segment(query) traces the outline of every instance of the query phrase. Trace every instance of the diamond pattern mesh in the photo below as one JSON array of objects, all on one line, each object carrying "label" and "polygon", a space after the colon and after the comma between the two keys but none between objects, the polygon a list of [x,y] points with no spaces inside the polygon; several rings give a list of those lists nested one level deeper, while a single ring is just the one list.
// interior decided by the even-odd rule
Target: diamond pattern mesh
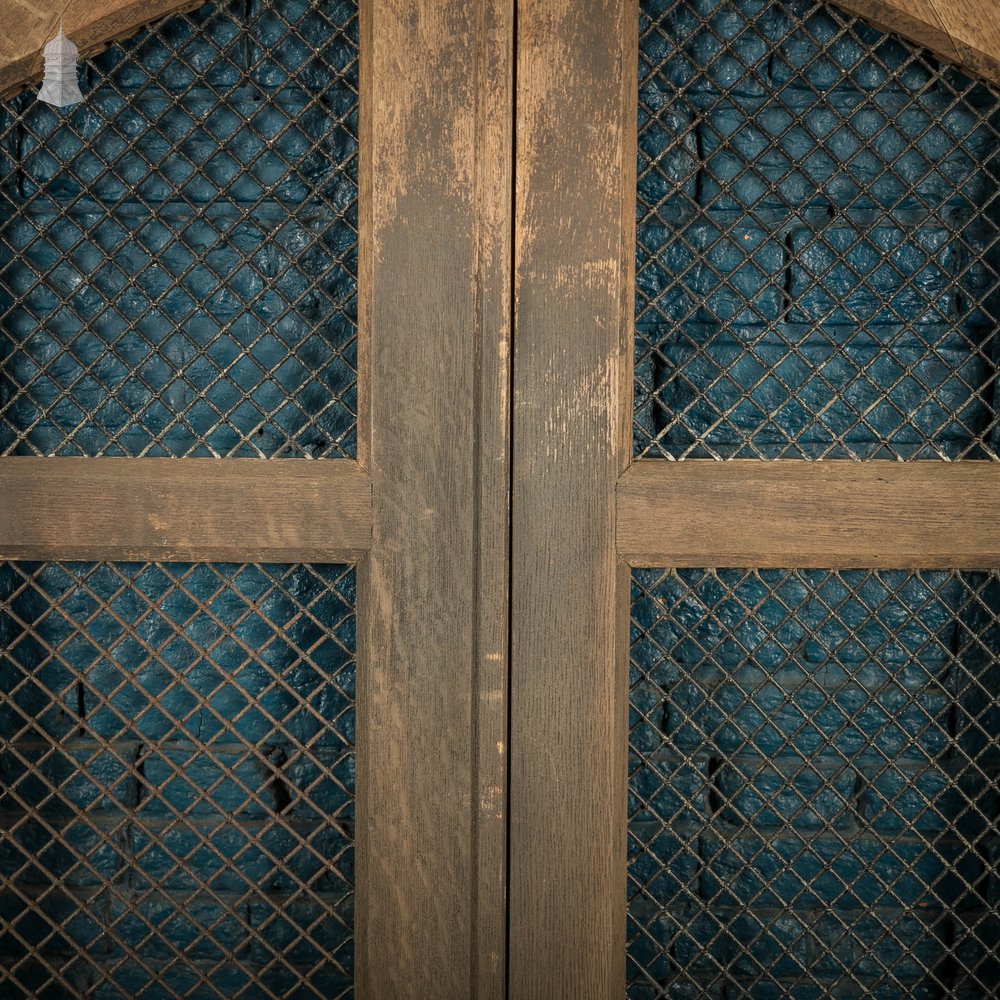
[{"label": "diamond pattern mesh", "polygon": [[0,563],[0,868],[0,997],[120,1000],[163,998],[331,998],[351,996],[354,790],[354,572],[350,567],[207,564]]},{"label": "diamond pattern mesh", "polygon": [[628,997],[661,998],[982,998],[995,996],[1000,966],[1000,573],[704,570],[636,570],[633,577],[630,746]]},{"label": "diamond pattern mesh", "polygon": [[355,453],[358,44],[355,0],[219,0],[189,14],[177,14],[99,55],[82,67],[83,104],[55,110],[25,92],[0,108],[0,454],[170,456],[350,456]]},{"label": "diamond pattern mesh", "polygon": [[1000,99],[996,92],[835,8],[809,0],[641,0],[640,31],[634,453],[673,458],[997,458],[1000,451],[996,378],[1000,321]]}]

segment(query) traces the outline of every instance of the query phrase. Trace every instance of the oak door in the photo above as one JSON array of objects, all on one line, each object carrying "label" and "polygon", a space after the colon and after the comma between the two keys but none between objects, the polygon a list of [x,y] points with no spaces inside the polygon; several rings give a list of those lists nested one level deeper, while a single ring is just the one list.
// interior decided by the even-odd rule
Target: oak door
[{"label": "oak door", "polygon": [[[527,3],[518,6],[511,609],[510,994],[519,998],[990,995],[996,987],[997,742],[997,397],[997,90],[827,4],[645,1],[625,4]],[[997,37],[986,9],[970,3],[952,20],[984,26],[980,39]],[[897,5],[880,5],[878,15],[911,32]],[[946,53],[938,26],[919,37]]]},{"label": "oak door", "polygon": [[[148,30],[132,5],[110,2],[59,11],[84,50],[83,104],[55,112],[22,91],[1,106],[0,611],[3,806],[0,810],[0,992],[18,997],[613,997],[988,993],[997,975],[996,660],[1000,539],[996,534],[997,92],[822,3],[351,2],[160,4]],[[969,0],[965,26],[898,22],[926,44],[989,72],[990,24]],[[23,84],[58,16],[8,6],[0,15],[18,25],[0,82]]]},{"label": "oak door", "polygon": [[[4,996],[499,997],[503,990],[506,696],[511,12],[506,4],[285,3],[219,0],[176,14],[168,2],[147,30],[128,5],[81,5],[63,13],[65,30],[85,48],[81,105],[54,110],[23,89],[3,104],[3,356],[0,550],[3,556],[3,809],[0,991]],[[26,32],[57,30],[21,11]],[[128,36],[90,57],[116,30]]]}]

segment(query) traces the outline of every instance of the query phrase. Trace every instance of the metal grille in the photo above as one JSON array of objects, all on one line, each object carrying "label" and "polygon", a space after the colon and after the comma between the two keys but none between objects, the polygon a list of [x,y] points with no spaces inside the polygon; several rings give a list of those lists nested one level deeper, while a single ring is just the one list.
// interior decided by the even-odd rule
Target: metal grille
[{"label": "metal grille", "polygon": [[930,998],[995,996],[1000,970],[1000,573],[701,570],[640,570],[633,576],[630,748],[628,997],[639,998]]},{"label": "metal grille", "polygon": [[315,565],[0,563],[0,877],[0,996],[11,998],[87,997],[96,1000],[318,998],[351,997],[354,788],[354,571],[349,567]]},{"label": "metal grille", "polygon": [[998,458],[1000,448],[996,378],[1000,321],[1000,96],[926,54],[832,7],[807,0],[641,0],[640,33],[634,451],[640,455],[676,458]]},{"label": "metal grille", "polygon": [[28,92],[0,106],[0,454],[170,456],[353,456],[355,451],[357,192],[358,32],[356,0],[220,0],[189,14],[175,15],[86,63],[82,73],[83,104],[61,111],[40,103]]}]

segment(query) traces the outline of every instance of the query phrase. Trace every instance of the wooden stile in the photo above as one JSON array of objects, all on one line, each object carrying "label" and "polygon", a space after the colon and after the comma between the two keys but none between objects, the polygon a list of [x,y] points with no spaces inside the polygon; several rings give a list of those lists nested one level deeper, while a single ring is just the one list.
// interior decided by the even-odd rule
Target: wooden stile
[{"label": "wooden stile", "polygon": [[372,554],[359,565],[357,992],[360,998],[472,997],[499,1000],[503,995],[505,821],[508,408],[512,7],[506,0],[441,0],[414,6],[378,0],[362,6],[362,256],[360,457],[373,478],[374,513]]},{"label": "wooden stile", "polygon": [[632,317],[637,11],[635,3],[610,4],[573,0],[532,0],[519,5],[517,114],[518,188],[515,216],[514,480],[512,500],[510,882],[510,995],[513,1000],[619,999],[624,984],[628,569],[617,557],[614,533],[614,483],[628,462],[631,448]]}]

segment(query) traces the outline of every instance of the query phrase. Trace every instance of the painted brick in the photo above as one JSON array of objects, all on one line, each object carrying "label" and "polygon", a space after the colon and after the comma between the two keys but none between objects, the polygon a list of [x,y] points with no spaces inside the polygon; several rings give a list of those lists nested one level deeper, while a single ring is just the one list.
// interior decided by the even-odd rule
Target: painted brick
[{"label": "painted brick", "polygon": [[[200,981],[209,978],[214,988],[224,996],[254,996],[252,984],[254,973],[260,971],[244,965],[189,961],[172,965],[169,970],[160,962],[131,962],[116,968],[91,994],[97,1000],[125,1000],[137,996],[148,997],[152,1000],[164,1000],[196,990]],[[257,996],[263,996],[262,990]]]},{"label": "painted brick", "polygon": [[656,583],[655,596],[637,607],[635,622],[641,624],[659,652],[655,657],[665,681],[679,677],[703,662],[724,667],[756,666],[769,672],[802,663],[800,670],[837,683],[848,668],[864,686],[878,688],[892,678],[908,687],[919,687],[946,665],[958,640],[953,611],[965,592],[963,582],[944,573],[911,574],[891,570],[876,577],[864,571],[845,571],[838,575],[817,571],[789,574],[782,571],[720,571],[717,577],[693,569],[661,580],[662,570],[636,571],[637,583]]},{"label": "painted brick", "polygon": [[[774,239],[762,228],[749,224],[731,226],[732,238],[725,238],[718,227],[692,226],[685,232],[686,246],[665,246],[643,275],[644,291],[651,294],[673,285],[671,297],[660,299],[662,313],[667,317],[681,321],[705,322],[709,318],[736,324],[736,328],[777,319],[780,314],[783,298],[779,279],[785,264],[785,252],[781,241]],[[698,262],[692,264],[692,253],[698,254]],[[734,347],[731,353],[735,356],[742,348]],[[715,347],[725,351],[725,341]],[[713,334],[717,331],[711,327],[707,332]]]},{"label": "painted brick", "polygon": [[[995,691],[1000,689],[994,649],[1000,635],[992,620],[1000,592],[986,576],[887,574],[878,578],[843,573],[821,599],[838,617],[821,616],[819,602],[827,583],[823,573],[803,573],[785,581],[780,573],[636,571],[631,739],[638,739],[630,759],[630,995],[642,995],[643,960],[656,961],[663,982],[714,982],[728,996],[981,996],[995,969],[989,941],[996,921],[983,910],[998,895],[994,873],[1000,840],[993,834],[999,805],[981,770],[993,745]],[[660,854],[643,845],[655,835],[666,846],[673,837],[698,846],[698,858],[668,845]],[[672,822],[648,806],[652,796],[684,814]],[[871,644],[879,658],[853,662],[853,642]],[[656,695],[664,701],[660,745],[655,742]],[[841,734],[831,715],[835,708],[851,724]],[[815,990],[786,966],[806,968]],[[663,913],[684,914],[679,933]],[[783,934],[770,930],[779,915],[788,922]],[[971,931],[954,930],[963,920],[977,927]],[[657,877],[655,861],[672,870]],[[832,743],[815,742],[826,731]]]},{"label": "painted brick", "polygon": [[649,758],[639,758],[633,753],[630,757],[630,791],[629,814],[635,823],[680,823],[704,821],[708,814],[707,797],[708,793],[707,774],[709,766],[708,758],[694,761],[661,753]]},{"label": "painted brick", "polygon": [[687,830],[680,830],[657,823],[640,824],[629,823],[629,863],[628,868],[630,884],[641,889],[646,896],[660,902],[667,900],[677,901],[696,897],[699,889],[698,876],[701,866],[697,826]]},{"label": "painted brick", "polygon": [[[354,753],[342,748],[338,750],[321,750],[313,752],[323,765],[322,769],[305,756],[294,756],[283,764],[281,775],[288,800],[281,813],[304,824],[313,822],[319,825],[335,819],[349,829],[353,829],[355,802],[356,759]],[[353,733],[350,742],[353,748]]]},{"label": "painted brick", "polygon": [[995,992],[996,985],[1000,980],[1000,918],[995,911],[979,910],[955,921],[952,944],[959,968],[955,976],[961,995],[971,997],[991,990]]},{"label": "painted brick", "polygon": [[50,819],[58,821],[58,817],[75,814],[78,810],[99,811],[131,806],[136,801],[136,783],[130,772],[130,764],[134,761],[138,744],[122,743],[111,749],[87,738],[66,739],[54,750],[51,745],[19,743],[16,748],[0,749],[0,784],[6,791],[8,805],[37,803],[45,800],[44,812]]},{"label": "painted brick", "polygon": [[671,955],[671,946],[680,924],[673,914],[643,893],[637,892],[629,901],[627,921],[627,935],[629,942],[627,957],[628,970],[627,978],[633,984],[629,991],[644,1000],[660,996],[658,984],[668,982],[677,965]]},{"label": "painted brick", "polygon": [[[841,1000],[900,1000],[900,985],[892,981],[877,983],[859,983],[853,980],[838,980],[821,982],[816,984],[804,984],[794,981],[773,980],[745,985],[741,984],[727,986],[723,992],[723,1000],[785,1000],[790,994],[798,1000],[825,1000],[831,996]],[[906,1000],[944,1000],[952,995],[932,986],[921,984],[907,985]]]},{"label": "painted brick", "polygon": [[840,914],[817,912],[815,922],[815,929],[810,958],[811,966],[817,976],[835,981],[855,977],[874,981],[886,978],[886,970],[891,969],[894,977],[909,985],[926,977],[926,969],[936,969],[940,978],[947,979],[946,957],[950,934],[949,922],[937,908],[918,907],[905,911],[889,909],[857,916],[847,932]]},{"label": "painted brick", "polygon": [[885,833],[897,833],[909,828],[928,833],[941,833],[951,828],[982,843],[990,843],[994,839],[983,836],[1000,822],[1000,801],[995,787],[991,786],[982,774],[966,773],[957,776],[938,764],[929,763],[922,766],[885,766],[870,776],[862,775],[859,780],[858,811],[867,829]]},{"label": "painted brick", "polygon": [[[685,751],[715,750],[725,755],[748,752],[767,754],[791,753],[804,757],[822,755],[835,760],[870,760],[877,763],[888,757],[932,758],[949,748],[948,716],[951,700],[946,693],[929,690],[912,695],[898,689],[888,689],[875,698],[857,686],[831,691],[802,681],[793,689],[769,681],[758,685],[743,679],[747,672],[737,671],[733,682],[719,681],[706,693],[706,680],[677,683],[667,694],[663,722],[664,737],[673,745]],[[752,701],[746,692],[755,691]]]},{"label": "painted brick", "polygon": [[[350,987],[350,981],[329,967],[312,971],[308,978],[308,986],[302,986],[300,978],[281,966],[259,967],[249,964],[189,963],[167,966],[160,963],[148,963],[149,973],[137,963],[105,971],[108,976],[92,993],[94,1000],[131,1000],[138,995],[151,1000],[174,1000],[178,994],[183,996],[207,978],[222,996],[238,996],[243,1000],[272,1000],[276,995],[288,1000],[306,1000],[317,995],[335,997]],[[299,970],[299,976],[311,970]]]},{"label": "painted brick", "polygon": [[0,890],[0,912],[4,921],[0,927],[0,946],[6,964],[36,957],[41,953],[61,957],[61,965],[68,966],[81,945],[100,951],[102,943],[102,924],[93,914],[81,911],[80,898],[60,889],[45,886],[36,888],[37,895],[31,893],[34,905],[29,909],[18,893],[9,889]]},{"label": "painted brick", "polygon": [[[957,235],[940,226],[924,225],[914,230],[884,225],[864,228],[863,239],[855,226],[826,226],[821,235],[800,226],[790,231],[790,292],[792,316],[802,322],[822,322],[836,326],[851,326],[860,321],[876,326],[885,323],[938,321],[951,314],[951,300],[964,259]],[[953,350],[963,346],[959,337],[953,337]],[[844,262],[849,253],[852,267]]]},{"label": "painted brick", "polygon": [[773,913],[714,906],[684,924],[676,938],[673,951],[680,966],[695,976],[710,979],[717,975],[720,965],[726,967],[730,978],[749,983],[759,979],[766,973],[778,977],[799,977],[808,965],[808,925],[793,912]]},{"label": "painted brick", "polygon": [[[33,734],[60,737],[67,736],[79,727],[79,717],[76,711],[77,690],[75,675],[60,664],[51,663],[34,675],[27,676],[25,671],[12,664],[7,657],[0,657],[0,689],[6,693],[0,704],[0,725],[5,733],[16,734],[22,731]],[[38,646],[30,641],[19,644],[26,653],[28,646]],[[39,651],[39,659],[44,655]]]},{"label": "painted brick", "polygon": [[994,836],[982,837],[979,849],[987,869],[987,874],[981,887],[985,901],[990,901],[1000,898],[1000,838]]},{"label": "painted brick", "polygon": [[220,892],[241,893],[257,890],[292,892],[307,883],[314,892],[344,892],[344,882],[353,880],[353,847],[344,835],[328,825],[318,826],[304,825],[294,831],[278,823],[227,822],[219,817],[210,827],[202,818],[189,824],[176,822],[163,826],[136,826],[131,832],[131,878],[136,885],[145,882],[169,892],[192,892],[207,886]]},{"label": "painted brick", "polygon": [[953,907],[959,909],[973,905],[976,886],[984,874],[982,859],[958,843],[938,842],[932,846],[914,841],[885,841],[855,836],[842,841],[831,838],[798,838],[785,835],[766,837],[748,834],[722,839],[706,831],[699,843],[704,864],[699,881],[700,894],[714,906],[794,907],[827,907],[848,911],[859,908]]},{"label": "painted brick", "polygon": [[[194,816],[214,816],[222,814],[260,820],[273,819],[279,814],[293,820],[311,820],[318,823],[349,810],[353,800],[354,758],[350,753],[316,753],[321,765],[307,759],[291,747],[271,746],[202,750],[166,745],[162,751],[149,753],[143,757],[142,814],[147,817],[167,817],[185,813]],[[326,776],[328,768],[334,777]]]},{"label": "painted brick", "polygon": [[[121,872],[127,856],[127,845],[124,832],[126,812],[107,811],[92,818],[68,820],[58,816],[48,821],[17,816],[16,826],[5,816],[9,830],[0,841],[0,875],[24,885],[44,887],[58,880],[68,885],[77,887],[98,885],[115,879]],[[59,840],[52,835],[53,820],[58,822]]]},{"label": "painted brick", "polygon": [[771,828],[811,830],[829,829],[850,830],[858,824],[854,804],[858,774],[851,768],[836,765],[824,769],[805,763],[799,768],[794,764],[781,768],[765,759],[736,758],[720,764],[712,777],[718,804],[717,819],[733,826],[747,824],[758,830]]},{"label": "painted brick", "polygon": [[[0,298],[8,309],[6,360],[13,386],[31,386],[18,394],[0,424],[0,447],[41,453],[322,455],[354,453],[357,181],[356,5],[340,2],[323,10],[285,5],[296,26],[274,52],[270,47],[286,30],[269,12],[239,4],[189,15],[206,33],[192,32],[183,19],[170,19],[159,28],[159,36],[113,46],[88,67],[84,103],[62,113],[37,102],[31,93],[14,99],[0,115],[6,158],[19,169],[2,194],[12,220],[9,239],[0,250],[4,280]],[[328,18],[344,18],[345,34],[332,33]],[[173,333],[180,317],[186,337]],[[331,82],[331,66],[344,71]],[[248,31],[234,44],[242,22]],[[34,272],[48,277],[36,286]],[[73,199],[72,216],[62,210]]]},{"label": "painted brick", "polygon": [[[868,457],[931,457],[928,441],[941,453],[957,457],[990,421],[989,412],[970,387],[989,387],[990,372],[976,345],[988,344],[1000,299],[993,264],[975,262],[977,250],[996,255],[995,220],[981,216],[993,193],[994,132],[983,123],[996,100],[984,90],[955,101],[952,90],[962,79],[939,80],[902,45],[862,26],[845,33],[827,11],[805,2],[665,4],[648,0],[641,5],[637,290],[636,451],[675,456],[784,457],[794,440],[799,454]],[[731,317],[755,310],[733,284],[729,315],[716,314],[707,297],[674,317],[675,303],[688,293],[656,276],[664,260],[675,275],[693,265],[698,231],[749,224],[764,224],[763,240],[786,247],[787,274],[775,274],[774,287],[789,309],[776,333],[791,343],[813,340],[802,355],[766,338],[737,355]],[[917,316],[916,335],[935,347],[913,369],[932,389],[934,400],[918,399],[910,377],[895,384],[890,374],[917,360],[913,334],[899,325],[894,339],[875,332],[880,322]],[[925,251],[942,237],[942,219],[962,233],[962,248],[940,244],[929,260]],[[864,343],[869,338],[883,346],[870,370],[875,386],[866,385]],[[732,274],[751,274],[759,263],[750,247]],[[865,422],[837,400],[837,391],[852,393]],[[785,391],[776,377],[759,378],[764,361],[779,370]],[[808,26],[785,35],[793,18],[808,14]],[[901,418],[896,406],[917,411],[913,423]],[[984,308],[970,308],[967,302],[988,292]],[[891,261],[877,265],[869,259],[887,250]],[[747,332],[765,333],[758,320],[747,322]],[[834,296],[847,296],[849,309],[835,307]],[[733,52],[720,48],[732,29]],[[807,367],[820,368],[827,378],[806,375]],[[842,350],[823,355],[826,341]],[[827,246],[846,255],[835,262]],[[659,320],[662,308],[676,323]],[[876,60],[864,48],[877,45]]]},{"label": "painted brick", "polygon": [[[281,567],[21,566],[0,568],[0,595],[18,608],[0,621],[8,644],[5,681],[19,691],[49,666],[46,649],[62,650],[72,711],[61,725],[13,743],[0,756],[8,834],[0,843],[0,876],[14,877],[21,892],[46,893],[44,906],[32,912],[12,893],[0,906],[14,906],[41,953],[65,965],[82,949],[121,960],[111,984],[87,980],[86,995],[131,996],[145,975],[124,949],[131,948],[156,961],[173,963],[160,986],[169,996],[204,974],[199,963],[242,957],[251,976],[276,977],[283,995],[302,995],[297,976],[342,992],[352,949],[350,891],[353,875],[353,579],[340,567],[286,570]],[[285,955],[253,955],[254,930],[288,945]],[[238,643],[225,642],[224,630],[199,609],[202,602],[222,622],[238,622]],[[0,939],[1,960],[12,960],[25,949],[11,935]],[[36,645],[18,646],[20,635],[37,636]],[[253,663],[248,651],[262,651],[267,663]],[[300,623],[311,614],[330,627]],[[73,894],[49,891],[56,879]],[[308,934],[313,944],[294,944],[296,935]],[[106,883],[114,887],[106,896],[94,895]],[[36,809],[45,823],[21,814]],[[152,711],[154,696],[167,710]],[[254,699],[255,712],[240,711]]]},{"label": "painted brick", "polygon": [[[322,965],[331,955],[348,970],[353,967],[353,946],[351,928],[353,924],[353,900],[341,902],[331,898],[328,907],[320,908],[316,903],[303,899],[292,899],[278,904],[273,900],[253,901],[248,908],[250,923],[257,933],[251,942],[251,955],[253,961],[265,964],[279,955],[286,955],[294,966],[306,968]],[[334,906],[338,912],[335,918],[329,915]]]},{"label": "painted brick", "polygon": [[93,971],[86,963],[79,961],[64,964],[59,971],[62,982],[53,983],[51,968],[37,959],[29,957],[19,963],[14,971],[6,962],[0,962],[0,974],[4,975],[5,1000],[52,1000],[64,996],[90,996],[95,982]]},{"label": "painted brick", "polygon": [[[682,217],[690,212],[689,206],[697,197],[697,183],[700,164],[697,139],[693,126],[695,115],[686,104],[653,84],[647,83],[641,90],[640,120],[646,127],[639,140],[640,150],[650,157],[661,155],[659,171],[644,172],[638,180],[638,195],[650,204],[664,204],[666,214]],[[659,254],[668,249],[674,232],[671,226],[652,224],[643,228],[643,241],[650,251]],[[658,112],[655,120],[649,117],[642,107],[650,108]],[[672,141],[681,133],[685,136],[679,144]]]},{"label": "painted brick", "polygon": [[114,921],[114,934],[107,937],[106,957],[123,960],[128,949],[138,950],[147,961],[162,962],[183,956],[185,960],[222,962],[229,958],[249,963],[251,954],[249,908],[239,897],[229,898],[202,893],[173,897],[153,892],[134,895],[124,892],[125,901],[113,900],[110,906],[110,919]]},{"label": "painted brick", "polygon": [[683,979],[669,979],[661,984],[632,983],[629,988],[629,996],[642,1000],[722,1000],[723,992],[721,987],[696,981],[692,981],[685,976]]},{"label": "painted brick", "polygon": [[219,814],[259,819],[271,819],[277,814],[280,805],[275,788],[275,771],[270,767],[265,753],[252,751],[249,747],[236,751],[200,751],[195,748],[180,748],[151,753],[143,758],[144,795],[149,797],[142,804],[142,814],[147,817],[187,814],[194,816],[215,816]]}]

